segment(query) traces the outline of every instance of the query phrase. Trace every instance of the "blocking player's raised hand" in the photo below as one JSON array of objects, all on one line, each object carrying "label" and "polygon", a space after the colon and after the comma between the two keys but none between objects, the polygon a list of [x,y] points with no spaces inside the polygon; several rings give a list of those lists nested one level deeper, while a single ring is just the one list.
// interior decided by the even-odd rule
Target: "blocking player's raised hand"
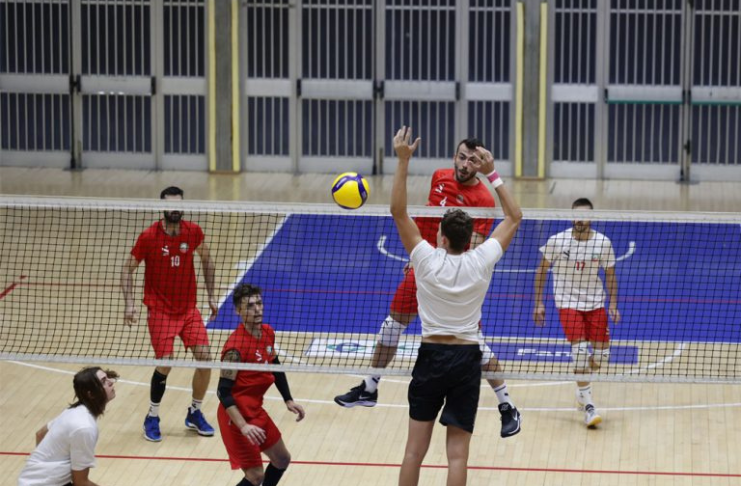
[{"label": "blocking player's raised hand", "polygon": [[413,144],[410,144],[412,133],[411,127],[402,126],[397,132],[393,139],[393,144],[395,152],[400,160],[409,160],[418,147],[421,142],[421,138],[418,137]]},{"label": "blocking player's raised hand", "polygon": [[492,153],[488,150],[482,146],[476,148],[475,155],[472,165],[473,169],[477,172],[487,175],[495,171],[494,158]]}]

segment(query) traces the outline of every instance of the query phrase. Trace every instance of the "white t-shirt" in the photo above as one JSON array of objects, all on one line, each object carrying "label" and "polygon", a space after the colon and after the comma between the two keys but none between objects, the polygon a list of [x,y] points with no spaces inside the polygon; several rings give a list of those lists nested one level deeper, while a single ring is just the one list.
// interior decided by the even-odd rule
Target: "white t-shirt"
[{"label": "white t-shirt", "polygon": [[426,241],[419,242],[412,251],[410,257],[414,267],[417,288],[418,310],[422,325],[422,337],[438,335],[454,336],[461,339],[479,342],[478,331],[481,318],[481,308],[491,279],[494,266],[503,255],[502,247],[496,239],[490,238],[476,248],[459,255],[450,255],[442,248],[435,249]]},{"label": "white t-shirt", "polygon": [[95,467],[95,448],[98,437],[98,428],[95,418],[83,404],[74,408],[67,409],[47,425],[48,431],[44,438],[28,458],[27,462],[18,479],[18,486],[62,486],[72,481],[72,470],[80,471],[89,468]]},{"label": "white t-shirt", "polygon": [[560,309],[573,309],[581,311],[589,311],[604,307],[605,293],[603,283],[599,276],[599,269],[613,267],[616,262],[613,248],[610,239],[596,231],[592,230],[590,239],[584,241],[576,240],[572,234],[572,229],[568,229],[549,238],[546,244],[539,249],[543,257],[552,264],[552,270],[554,286],[554,295],[556,307]]}]

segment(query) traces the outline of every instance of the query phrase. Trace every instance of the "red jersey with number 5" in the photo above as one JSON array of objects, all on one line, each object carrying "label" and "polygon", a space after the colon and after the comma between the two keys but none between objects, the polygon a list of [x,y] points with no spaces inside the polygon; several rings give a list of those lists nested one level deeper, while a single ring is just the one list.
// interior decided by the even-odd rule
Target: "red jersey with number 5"
[{"label": "red jersey with number 5", "polygon": [[204,241],[204,233],[196,223],[180,220],[180,233],[175,236],[168,235],[164,230],[162,221],[156,222],[140,235],[130,254],[139,262],[144,261],[146,265],[145,272],[144,304],[151,309],[174,315],[184,314],[196,306],[197,295],[193,253]]},{"label": "red jersey with number 5", "polygon": [[[455,170],[451,168],[436,170],[432,177],[430,191],[428,198],[427,206],[460,207],[495,207],[495,200],[485,183],[481,181],[471,186],[460,184],[455,178]],[[429,242],[433,247],[437,247],[437,234],[441,218],[427,217],[416,217],[415,221],[420,230],[422,238]],[[487,236],[491,233],[494,219],[475,219],[474,224],[474,232]]]},{"label": "red jersey with number 5", "polygon": [[[222,357],[230,350],[237,350],[243,363],[269,364],[275,359],[276,353],[274,348],[275,338],[275,332],[269,324],[261,324],[261,338],[254,337],[241,322],[237,328],[228,338],[223,348]],[[251,415],[250,410],[262,407],[264,394],[276,380],[272,372],[253,370],[239,370],[232,390],[232,394],[241,413],[248,419]]]}]

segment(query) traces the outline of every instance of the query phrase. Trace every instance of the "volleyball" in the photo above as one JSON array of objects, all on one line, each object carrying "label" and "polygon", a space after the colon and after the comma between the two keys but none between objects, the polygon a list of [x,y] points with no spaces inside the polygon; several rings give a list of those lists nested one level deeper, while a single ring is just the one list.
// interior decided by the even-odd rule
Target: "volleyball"
[{"label": "volleyball", "polygon": [[345,209],[357,209],[365,203],[370,193],[370,188],[366,179],[360,174],[353,172],[347,172],[339,175],[334,181],[331,190],[332,196],[335,202],[341,207]]}]

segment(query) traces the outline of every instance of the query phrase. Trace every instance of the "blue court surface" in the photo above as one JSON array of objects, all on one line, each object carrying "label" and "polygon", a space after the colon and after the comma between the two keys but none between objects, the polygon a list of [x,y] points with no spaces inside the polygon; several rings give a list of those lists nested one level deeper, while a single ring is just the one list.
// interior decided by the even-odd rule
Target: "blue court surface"
[{"label": "blue court surface", "polygon": [[[388,313],[391,300],[402,275],[406,255],[391,217],[314,215],[290,215],[269,244],[242,277],[242,281],[258,285],[263,289],[266,308],[264,320],[280,331],[327,333],[375,334]],[[612,338],[618,340],[739,343],[741,338],[741,226],[724,224],[594,222],[592,227],[612,240],[618,262],[616,267],[622,323],[610,326]],[[552,235],[570,227],[570,222],[525,220],[504,258],[497,265],[483,309],[482,329],[487,336],[549,339],[562,340],[563,336],[553,303],[550,276],[547,285],[547,326],[538,329],[532,322],[534,273],[540,258],[539,248]],[[233,329],[239,324],[229,295],[217,319],[208,326],[212,329]],[[408,333],[420,334],[419,321],[409,327]]]}]

